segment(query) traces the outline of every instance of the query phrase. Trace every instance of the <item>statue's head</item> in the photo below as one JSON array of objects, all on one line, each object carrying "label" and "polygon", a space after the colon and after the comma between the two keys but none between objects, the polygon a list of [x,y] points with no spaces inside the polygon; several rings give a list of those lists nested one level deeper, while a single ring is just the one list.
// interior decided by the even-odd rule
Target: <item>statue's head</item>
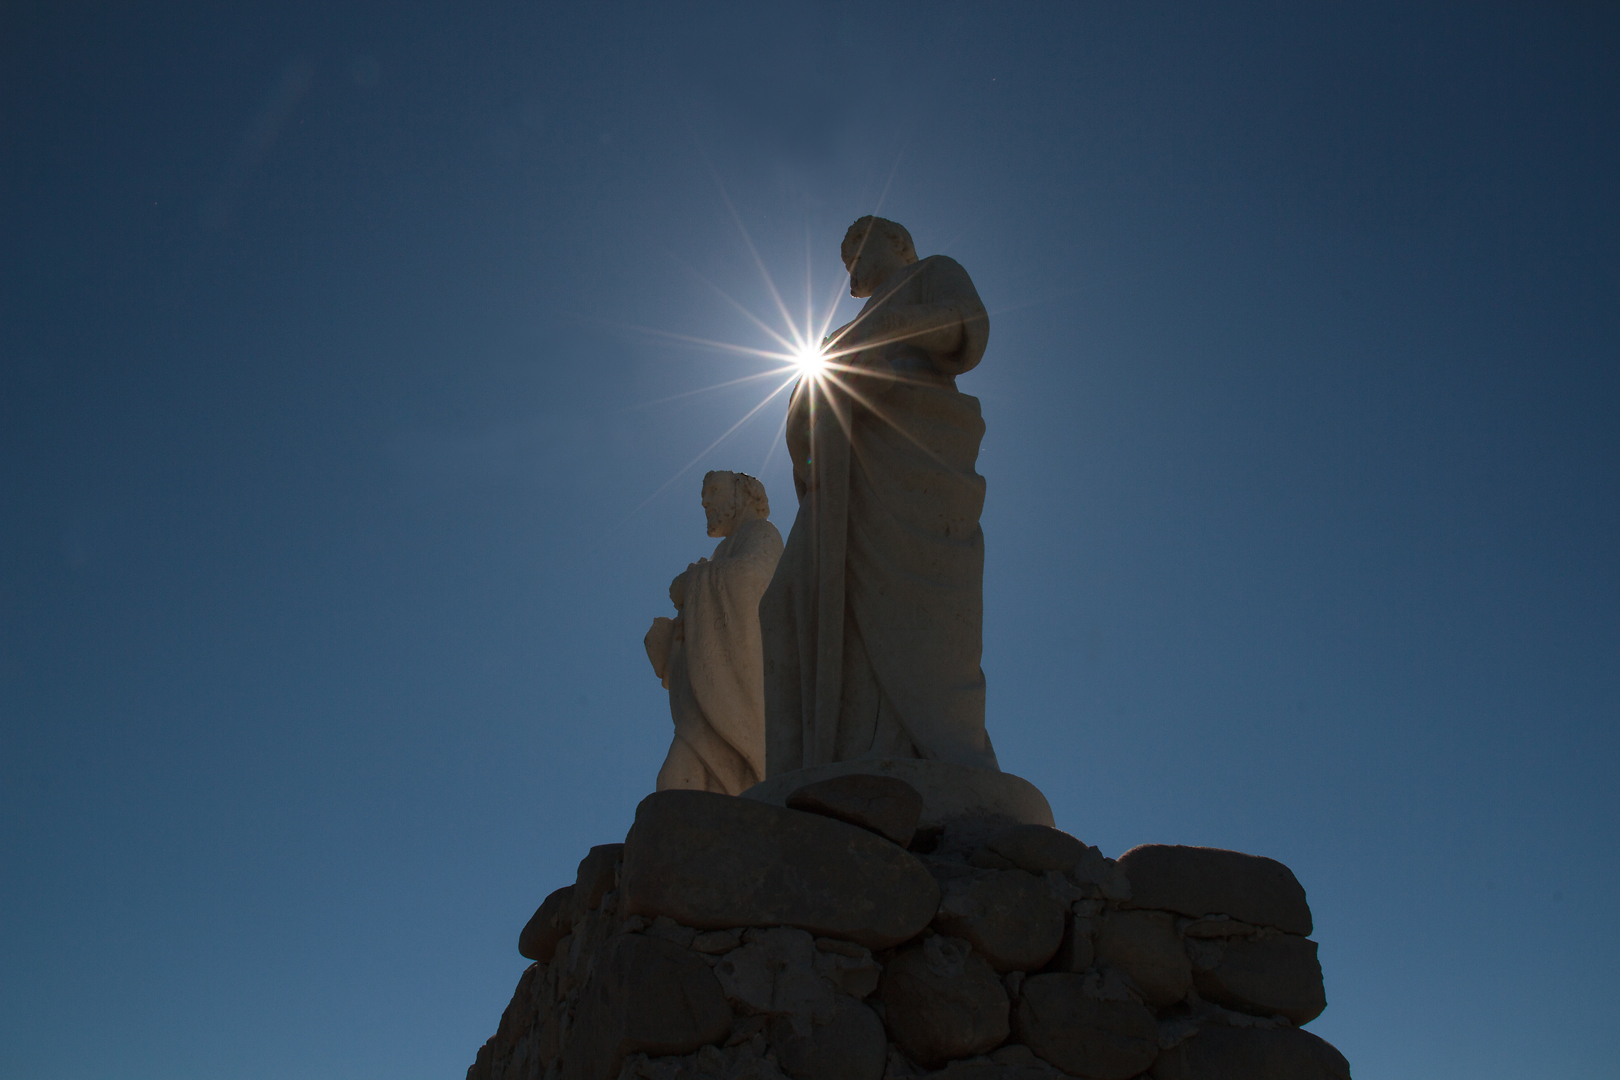
[{"label": "statue's head", "polygon": [[841,246],[841,257],[850,277],[850,294],[857,298],[868,297],[894,270],[919,261],[910,233],[900,224],[883,218],[867,215],[856,220],[847,231]]},{"label": "statue's head", "polygon": [[747,474],[727,471],[711,471],[704,476],[701,497],[706,516],[708,536],[723,537],[732,535],[739,526],[750,520],[769,517],[769,503],[763,484],[756,478]]}]

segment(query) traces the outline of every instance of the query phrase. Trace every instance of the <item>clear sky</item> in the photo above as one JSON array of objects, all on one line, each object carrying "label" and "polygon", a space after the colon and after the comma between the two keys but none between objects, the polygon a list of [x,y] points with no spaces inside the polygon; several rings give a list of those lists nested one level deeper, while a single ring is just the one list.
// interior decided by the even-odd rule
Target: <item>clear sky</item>
[{"label": "clear sky", "polygon": [[1114,856],[1140,842],[1202,843],[1270,855],[1293,867],[1312,899],[1331,1006],[1311,1028],[1343,1049],[1361,1079],[1620,1077],[1615,1065],[1620,709],[1620,10],[1611,4],[307,4],[90,4],[6,4],[0,46],[0,1074],[33,1080],[458,1076],[493,1029],[520,971],[517,930],[591,845],[621,839],[669,744],[670,715],[640,643],[673,575],[710,549],[697,496],[705,468],[761,474],[785,534],[795,511],[774,402],[705,454],[765,393],[765,381],[688,395],[762,366],[651,332],[769,345],[738,308],[777,321],[742,229],[791,303],[838,288],[838,242],[851,219],[877,208],[968,268],[993,315],[989,353],[960,386],[983,400],[989,726],[1004,766],[1043,788],[1062,827]]}]

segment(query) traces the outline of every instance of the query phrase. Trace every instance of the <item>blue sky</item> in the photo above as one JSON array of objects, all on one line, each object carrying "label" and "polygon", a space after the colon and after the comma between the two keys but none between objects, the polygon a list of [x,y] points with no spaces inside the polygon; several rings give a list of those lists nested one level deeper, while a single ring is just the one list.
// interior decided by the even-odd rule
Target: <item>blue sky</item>
[{"label": "blue sky", "polygon": [[789,298],[838,287],[837,244],[850,219],[877,208],[968,268],[993,314],[989,353],[960,386],[983,400],[989,725],[1004,766],[1045,790],[1063,827],[1114,856],[1141,841],[1207,844],[1272,855],[1294,867],[1313,904],[1331,1006],[1311,1028],[1342,1048],[1361,1078],[1612,1076],[1616,960],[1620,487],[1620,21],[1611,5],[715,5],[391,4],[8,5],[0,35],[0,507],[0,1073],[23,1078],[458,1076],[490,1033],[521,970],[516,932],[591,845],[621,838],[669,743],[668,709],[639,644],[673,574],[709,549],[697,489],[709,467],[760,473],[784,532],[794,513],[775,400],[711,453],[701,452],[763,397],[763,382],[674,398],[760,369],[647,330],[761,346],[769,341],[721,293],[768,320],[773,310],[742,230]]}]

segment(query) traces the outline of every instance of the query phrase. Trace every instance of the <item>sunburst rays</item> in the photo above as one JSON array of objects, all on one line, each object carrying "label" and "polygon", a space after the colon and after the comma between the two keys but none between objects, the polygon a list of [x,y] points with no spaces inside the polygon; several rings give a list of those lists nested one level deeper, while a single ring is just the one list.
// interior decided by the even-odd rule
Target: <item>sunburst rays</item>
[{"label": "sunburst rays", "polygon": [[[727,198],[726,205],[751,255],[780,322],[775,326],[696,271],[692,275],[761,332],[769,342],[767,348],[644,327],[632,328],[647,335],[710,351],[758,361],[763,369],[742,376],[691,389],[632,407],[645,408],[754,383],[766,383],[766,394],[700,452],[671,475],[640,504],[643,508],[728,440],[771,403],[803,379],[816,380],[826,377],[831,366],[824,347],[836,313],[842,285],[817,306],[808,237],[805,302],[802,321],[795,318],[745,226]],[[759,471],[769,465],[786,423],[786,409]]]},{"label": "sunburst rays", "polygon": [[[906,382],[906,377],[858,363],[859,353],[907,339],[911,334],[869,334],[861,329],[884,305],[883,297],[865,306],[858,316],[835,332],[831,331],[848,279],[839,274],[823,301],[818,305],[813,272],[813,249],[807,226],[804,306],[801,320],[794,315],[749,232],[716,175],[720,196],[755,266],[779,323],[774,325],[694,269],[686,268],[694,277],[765,336],[770,346],[761,347],[643,327],[633,328],[645,334],[697,348],[759,361],[763,370],[632,406],[641,409],[762,381],[770,387],[764,396],[693,458],[682,465],[637,507],[644,507],[712,453],[785,392],[803,382],[812,395],[834,391],[887,424],[933,457],[933,453],[889,415],[876,396],[862,391],[855,377]],[[764,473],[783,438],[789,411],[785,409],[760,469]]]}]

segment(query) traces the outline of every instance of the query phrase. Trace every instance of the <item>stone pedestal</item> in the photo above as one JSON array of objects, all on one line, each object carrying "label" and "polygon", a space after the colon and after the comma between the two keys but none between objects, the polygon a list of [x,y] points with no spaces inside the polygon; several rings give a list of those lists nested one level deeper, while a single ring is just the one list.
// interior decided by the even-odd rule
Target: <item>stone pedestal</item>
[{"label": "stone pedestal", "polygon": [[1049,803],[1035,785],[1015,775],[935,761],[901,758],[847,761],[780,774],[744,791],[742,797],[785,807],[789,794],[813,783],[847,775],[874,775],[902,780],[922,796],[923,810],[919,824],[925,828],[942,826],[954,819],[982,818],[1048,826],[1055,824]]},{"label": "stone pedestal", "polygon": [[479,1052],[468,1080],[1124,1080],[1349,1080],[1349,1066],[1334,1048],[1303,1029],[1327,1005],[1305,892],[1288,868],[1270,859],[1215,849],[1146,845],[1113,859],[1054,827],[1044,797],[1017,777],[917,762],[883,762],[883,773],[817,769],[755,787],[746,798],[691,791],[666,791],[644,799],[625,843],[592,848],[573,883],[548,896],[520,937],[520,950],[532,959],[495,1034]]}]

